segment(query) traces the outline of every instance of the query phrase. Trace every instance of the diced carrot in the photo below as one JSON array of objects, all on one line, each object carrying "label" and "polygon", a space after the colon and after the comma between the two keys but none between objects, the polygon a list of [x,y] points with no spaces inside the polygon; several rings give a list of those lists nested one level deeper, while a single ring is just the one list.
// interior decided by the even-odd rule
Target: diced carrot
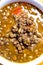
[{"label": "diced carrot", "polygon": [[13,9],[12,12],[12,13],[16,15],[21,14],[22,10],[22,7],[17,7]]}]

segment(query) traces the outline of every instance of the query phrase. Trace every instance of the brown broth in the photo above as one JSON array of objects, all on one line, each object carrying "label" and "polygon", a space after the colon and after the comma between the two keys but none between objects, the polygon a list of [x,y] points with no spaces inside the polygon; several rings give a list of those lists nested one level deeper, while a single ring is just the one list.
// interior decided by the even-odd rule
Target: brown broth
[{"label": "brown broth", "polygon": [[[8,40],[9,40],[9,43],[7,45],[5,44],[5,45],[3,45],[2,46],[0,45],[0,56],[2,56],[5,57],[7,59],[15,62],[23,63],[23,62],[27,62],[30,61],[40,56],[43,53],[43,40],[41,40],[41,42],[37,44],[36,46],[33,48],[33,51],[28,49],[24,49],[22,54],[18,54],[18,53],[16,53],[17,50],[16,50],[16,48],[13,46],[13,44],[10,42],[9,37]],[[13,8],[15,8],[16,6],[22,6],[29,11],[30,14],[33,15],[37,16],[37,12],[36,13],[35,12],[32,13],[32,10],[30,9],[37,10],[38,12],[39,12],[39,14],[43,15],[41,12],[39,12],[39,10],[38,11],[37,8],[29,4],[26,3],[13,3],[8,5],[1,9],[0,9],[0,39],[2,39],[4,36],[7,35],[8,32],[10,31],[12,26],[15,25],[16,23],[12,15],[12,12],[11,11]],[[43,23],[40,20],[37,20],[38,18],[36,19],[36,21],[38,25],[38,30],[41,34],[43,38],[43,25],[42,25]],[[39,23],[38,21],[40,21]],[[41,17],[41,16],[40,17]],[[43,19],[43,18],[42,19]],[[7,39],[7,38],[6,39]],[[1,44],[1,43],[0,43]],[[7,50],[7,51],[6,51]]]}]

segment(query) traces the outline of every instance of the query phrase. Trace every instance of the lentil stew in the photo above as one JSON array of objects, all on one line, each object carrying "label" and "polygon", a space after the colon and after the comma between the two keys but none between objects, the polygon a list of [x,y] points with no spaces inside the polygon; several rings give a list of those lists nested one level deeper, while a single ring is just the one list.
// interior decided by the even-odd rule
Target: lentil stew
[{"label": "lentil stew", "polygon": [[24,3],[12,3],[6,6],[1,9],[0,10],[0,56],[2,56],[7,59],[11,61],[22,63],[24,62],[28,62],[40,56],[43,52],[43,13],[39,11],[36,7],[31,5],[32,4]]}]

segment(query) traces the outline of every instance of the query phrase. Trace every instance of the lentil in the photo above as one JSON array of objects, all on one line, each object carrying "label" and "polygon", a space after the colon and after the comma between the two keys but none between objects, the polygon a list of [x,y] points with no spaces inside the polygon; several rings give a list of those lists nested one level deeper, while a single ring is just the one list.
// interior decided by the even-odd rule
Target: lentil
[{"label": "lentil", "polygon": [[[31,5],[27,3],[13,3],[11,4],[10,4],[6,6],[1,9],[0,10],[0,56],[2,56],[9,60],[21,63],[26,62],[27,62],[36,58],[39,56],[41,56],[39,55],[43,53],[43,28],[41,20],[42,22],[43,20],[43,13],[39,11],[36,7]],[[15,14],[17,13],[21,13],[19,15]],[[15,10],[13,13],[12,10],[13,10],[15,9]],[[22,7],[22,12],[21,10]]]}]

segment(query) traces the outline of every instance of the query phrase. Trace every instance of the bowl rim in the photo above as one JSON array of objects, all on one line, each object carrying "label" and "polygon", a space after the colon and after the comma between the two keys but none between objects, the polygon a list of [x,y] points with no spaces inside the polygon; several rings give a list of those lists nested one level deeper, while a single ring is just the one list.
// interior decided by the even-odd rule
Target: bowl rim
[{"label": "bowl rim", "polygon": [[29,3],[33,5],[39,9],[43,12],[43,4],[37,0],[1,0],[0,3],[0,8],[6,5],[7,4],[14,2],[25,2]]}]

